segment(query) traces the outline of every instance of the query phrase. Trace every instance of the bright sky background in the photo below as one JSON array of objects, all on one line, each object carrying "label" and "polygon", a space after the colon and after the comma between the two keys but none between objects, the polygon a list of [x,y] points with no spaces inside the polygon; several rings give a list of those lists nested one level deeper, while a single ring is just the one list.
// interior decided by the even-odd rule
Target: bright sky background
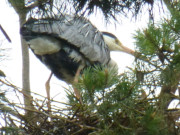
[{"label": "bright sky background", "polygon": [[[5,30],[9,36],[11,38],[12,42],[11,44],[7,42],[1,32],[0,33],[0,43],[2,38],[4,40],[2,41],[3,47],[7,48],[11,48],[11,50],[7,52],[8,58],[8,60],[5,60],[1,62],[0,69],[4,71],[6,75],[8,80],[9,80],[14,84],[20,87],[21,87],[21,72],[22,68],[21,64],[22,64],[20,39],[19,32],[19,24],[18,17],[13,9],[7,4],[6,0],[1,0],[0,3],[0,23],[1,25]],[[106,23],[101,19],[103,18],[99,15],[93,15],[89,17],[91,21],[99,30],[103,31],[107,31],[112,33],[117,36],[122,43],[126,46],[130,48],[134,49],[134,45],[133,34],[140,28],[145,28],[147,25],[149,16],[148,15],[148,10],[147,12],[141,15],[140,19],[134,20],[134,21],[127,18],[122,18],[120,24],[116,23],[116,25],[113,23],[106,25]],[[45,87],[45,83],[47,80],[49,76],[50,72],[31,52],[30,55],[30,71],[31,87],[32,91],[42,94],[42,95],[46,95]],[[127,54],[114,52],[110,54],[112,54],[112,58],[117,62],[121,73],[122,72],[123,72],[127,66],[132,66],[132,65],[134,58]],[[56,100],[60,100],[60,101],[64,100],[65,97],[64,92],[62,86],[66,86],[65,83],[53,77],[51,81],[51,97],[53,97],[58,94],[60,95],[56,96]],[[153,11],[157,11],[155,14],[155,20],[158,21],[164,14],[159,15],[158,6],[154,6],[157,8]]]}]

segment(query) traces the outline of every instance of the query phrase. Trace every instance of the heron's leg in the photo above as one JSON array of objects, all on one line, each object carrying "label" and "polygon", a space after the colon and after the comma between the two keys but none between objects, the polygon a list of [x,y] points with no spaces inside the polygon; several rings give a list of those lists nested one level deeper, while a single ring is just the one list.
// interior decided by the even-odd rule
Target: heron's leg
[{"label": "heron's leg", "polygon": [[[74,84],[77,84],[78,83],[78,79],[81,71],[84,67],[82,64],[81,66],[79,66],[76,72],[74,79]],[[79,99],[80,103],[82,103],[82,100],[80,92],[77,88],[73,86],[74,92],[77,98]]]},{"label": "heron's leg", "polygon": [[51,111],[50,98],[50,81],[53,73],[51,71],[51,73],[48,79],[45,84],[47,96],[48,102],[47,103],[48,111]]}]

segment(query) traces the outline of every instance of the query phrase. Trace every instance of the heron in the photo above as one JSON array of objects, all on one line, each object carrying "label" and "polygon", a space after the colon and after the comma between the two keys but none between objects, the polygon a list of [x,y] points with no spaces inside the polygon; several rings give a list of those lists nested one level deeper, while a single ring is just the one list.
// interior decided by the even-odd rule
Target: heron
[{"label": "heron", "polygon": [[[37,19],[31,18],[22,26],[20,32],[23,38],[27,43],[37,58],[43,63],[50,69],[52,73],[49,78],[46,84],[49,84],[50,79],[53,74],[59,79],[64,81],[69,84],[73,84],[78,82],[78,77],[82,74],[82,70],[88,67],[96,65],[115,67],[118,65],[111,59],[110,55],[110,51],[119,51],[134,55],[135,52],[122,44],[116,36],[108,32],[102,32],[97,29],[89,20],[84,17],[75,15],[61,15],[57,17],[45,18]],[[77,98],[80,99],[80,92],[74,87],[74,92]],[[49,92],[49,88],[47,88],[47,97],[50,98]],[[50,85],[45,85],[48,87]]]}]

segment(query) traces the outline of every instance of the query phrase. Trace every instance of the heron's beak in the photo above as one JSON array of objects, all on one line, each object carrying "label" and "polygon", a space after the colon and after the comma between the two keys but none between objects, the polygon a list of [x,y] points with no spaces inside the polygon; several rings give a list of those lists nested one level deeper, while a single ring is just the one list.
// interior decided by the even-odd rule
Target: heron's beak
[{"label": "heron's beak", "polygon": [[126,53],[129,54],[133,55],[134,56],[135,55],[135,51],[125,46],[118,40],[117,42],[118,46],[118,47],[117,51],[121,51]]}]

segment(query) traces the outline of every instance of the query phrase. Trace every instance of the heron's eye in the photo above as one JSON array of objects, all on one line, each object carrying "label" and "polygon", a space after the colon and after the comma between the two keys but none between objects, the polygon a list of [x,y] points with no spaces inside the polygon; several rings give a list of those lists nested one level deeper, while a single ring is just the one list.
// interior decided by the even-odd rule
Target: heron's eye
[{"label": "heron's eye", "polygon": [[115,43],[118,45],[119,44],[119,40],[117,39],[115,39]]}]

